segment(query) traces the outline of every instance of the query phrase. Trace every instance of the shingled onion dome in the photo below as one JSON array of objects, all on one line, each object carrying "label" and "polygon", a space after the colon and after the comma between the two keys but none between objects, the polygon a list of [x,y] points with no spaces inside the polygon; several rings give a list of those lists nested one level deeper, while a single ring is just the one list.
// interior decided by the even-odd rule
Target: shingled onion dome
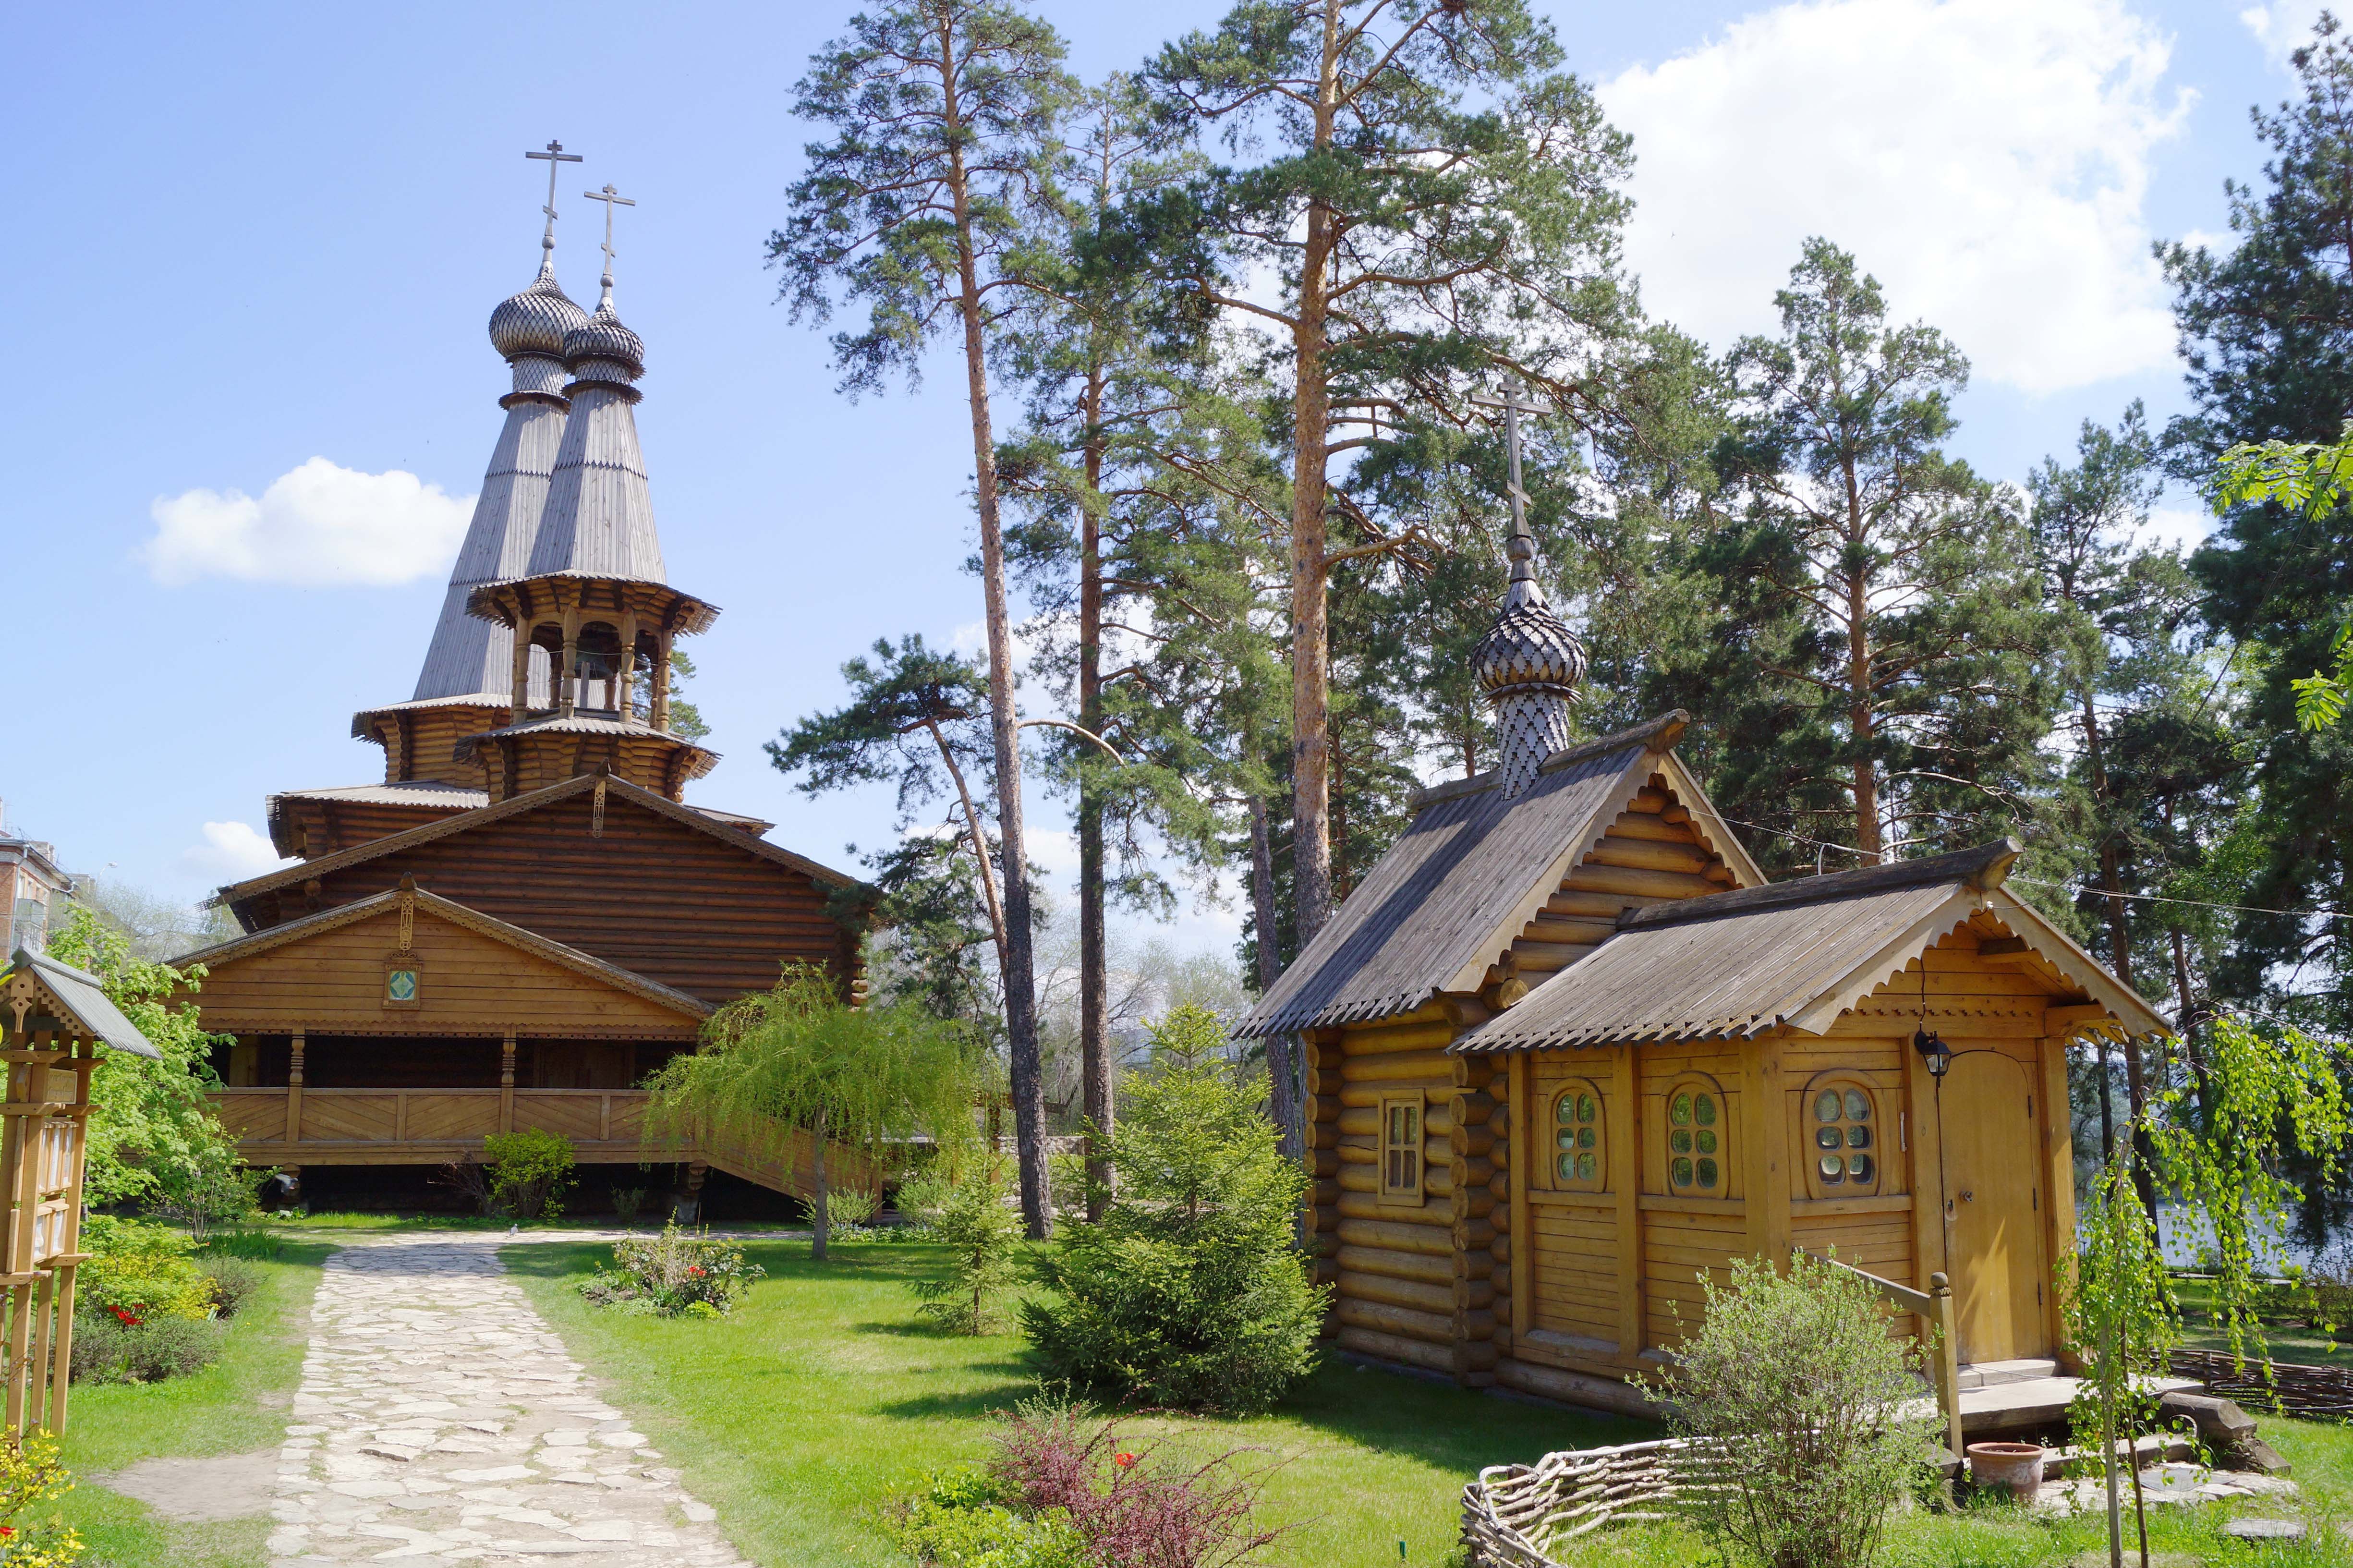
[{"label": "shingled onion dome", "polygon": [[1550,609],[1534,574],[1535,544],[1525,532],[1514,532],[1507,544],[1512,579],[1495,622],[1473,652],[1473,671],[1485,695],[1497,713],[1499,759],[1496,782],[1506,798],[1517,797],[1534,782],[1545,758],[1570,744],[1569,712],[1588,666],[1587,652],[1567,624]]},{"label": "shingled onion dome", "polygon": [[490,319],[489,331],[493,348],[510,362],[527,355],[560,361],[565,356],[567,335],[589,323],[589,314],[565,294],[553,273],[552,256],[545,260],[532,285],[500,302]]},{"label": "shingled onion dome", "polygon": [[[577,380],[611,380],[634,381],[644,371],[644,344],[638,335],[621,323],[612,302],[610,276],[608,272],[597,311],[568,333],[563,345],[564,357]],[[624,374],[616,377],[590,362],[608,362],[619,367]]]}]

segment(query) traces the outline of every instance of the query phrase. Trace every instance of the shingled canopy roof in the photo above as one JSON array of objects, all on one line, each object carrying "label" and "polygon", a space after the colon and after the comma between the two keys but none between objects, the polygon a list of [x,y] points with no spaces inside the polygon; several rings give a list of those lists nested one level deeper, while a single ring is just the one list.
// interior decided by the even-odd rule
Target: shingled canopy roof
[{"label": "shingled canopy roof", "polygon": [[1689,722],[1680,709],[1636,727],[1555,753],[1525,792],[1511,800],[1492,787],[1493,775],[1428,789],[1406,832],[1234,1032],[1241,1038],[1359,1022],[1411,1011],[1442,991],[1472,991],[1497,952],[1557,888],[1571,863],[1630,801]]},{"label": "shingled canopy roof", "polygon": [[[0,983],[25,977],[37,984],[36,998],[45,991],[64,1025],[82,1038],[100,1042],[111,1049],[160,1061],[160,1053],[105,993],[100,978],[26,948],[16,948],[6,970],[0,970]],[[35,1027],[28,1017],[26,1026]]]},{"label": "shingled canopy roof", "polygon": [[2021,844],[2005,840],[1955,853],[1746,888],[1630,911],[1596,951],[1537,986],[1520,1002],[1449,1048],[1460,1053],[1583,1045],[1748,1039],[1785,1025],[1813,1033],[1981,910],[1991,914],[2073,983],[2137,1033],[2168,1032],[2167,1022],[2036,911],[2001,888]]}]

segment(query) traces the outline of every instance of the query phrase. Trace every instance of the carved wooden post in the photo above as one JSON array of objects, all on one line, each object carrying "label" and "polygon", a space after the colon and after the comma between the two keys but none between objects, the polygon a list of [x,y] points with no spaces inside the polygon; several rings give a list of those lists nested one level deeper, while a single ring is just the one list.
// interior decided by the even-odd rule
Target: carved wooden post
[{"label": "carved wooden post", "polygon": [[285,1139],[290,1144],[301,1140],[301,1120],[305,1069],[306,1034],[299,1028],[291,1035]]},{"label": "carved wooden post", "polygon": [[1955,1336],[1951,1286],[1947,1276],[1942,1272],[1931,1273],[1929,1281],[1938,1341],[1934,1354],[1940,1404],[1946,1418],[1948,1440],[1956,1457],[1966,1457],[1960,1417],[1957,1341]]},{"label": "carved wooden post", "polygon": [[527,715],[529,693],[528,689],[531,640],[536,627],[526,619],[519,618],[520,622],[515,630],[512,652],[512,695],[511,723],[522,723]]},{"label": "carved wooden post", "polygon": [[513,1110],[517,1042],[515,1031],[508,1029],[502,1038],[501,1062],[499,1129],[501,1133],[513,1131]]}]

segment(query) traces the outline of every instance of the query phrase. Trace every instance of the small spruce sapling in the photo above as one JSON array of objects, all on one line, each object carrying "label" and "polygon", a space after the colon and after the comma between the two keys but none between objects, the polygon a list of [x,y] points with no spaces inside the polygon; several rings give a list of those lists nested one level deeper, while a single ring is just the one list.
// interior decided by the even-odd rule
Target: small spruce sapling
[{"label": "small spruce sapling", "polygon": [[950,1332],[976,1335],[987,1332],[995,1319],[990,1302],[1014,1280],[1021,1224],[1019,1213],[1006,1205],[1011,1189],[1002,1159],[991,1154],[955,1182],[931,1226],[932,1239],[948,1248],[951,1272],[944,1278],[918,1282],[913,1287],[923,1301],[919,1310]]}]

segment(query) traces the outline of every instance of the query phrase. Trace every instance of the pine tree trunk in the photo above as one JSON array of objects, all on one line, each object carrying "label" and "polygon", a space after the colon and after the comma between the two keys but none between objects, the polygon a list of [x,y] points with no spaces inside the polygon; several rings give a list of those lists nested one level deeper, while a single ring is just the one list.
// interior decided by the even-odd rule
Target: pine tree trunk
[{"label": "pine tree trunk", "polygon": [[1862,572],[1851,572],[1847,580],[1848,657],[1847,683],[1852,762],[1852,791],[1859,865],[1875,863],[1883,858],[1875,766],[1872,752],[1875,730],[1874,690],[1870,640],[1868,581]]},{"label": "pine tree trunk", "polygon": [[[976,470],[976,498],[981,540],[988,656],[991,730],[997,777],[1005,934],[1005,1000],[1010,1086],[1015,1118],[1020,1197],[1027,1234],[1043,1239],[1050,1229],[1049,1175],[1044,1136],[1044,1098],[1035,1007],[1032,915],[1023,830],[1022,780],[1004,541],[999,514],[979,280],[973,242],[968,183],[958,142],[951,150],[951,188]],[[944,119],[953,132],[962,132],[953,16],[943,11],[938,34]]]},{"label": "pine tree trunk", "polygon": [[[1330,774],[1325,471],[1329,415],[1326,289],[1335,236],[1329,203],[1318,197],[1308,204],[1294,339],[1294,449],[1291,562],[1294,903],[1298,941],[1303,948],[1329,919],[1333,905],[1327,806]],[[1324,42],[1312,143],[1320,154],[1333,144],[1338,93],[1340,0],[1323,0]]]},{"label": "pine tree trunk", "polygon": [[[1081,1040],[1083,1110],[1090,1127],[1088,1215],[1094,1222],[1103,1219],[1112,1172],[1096,1142],[1114,1132],[1114,1089],[1108,1047],[1103,803],[1089,772],[1082,771],[1077,816],[1080,861]],[[1099,366],[1090,369],[1083,413],[1088,440],[1085,457],[1088,494],[1082,505],[1080,573],[1078,698],[1081,726],[1099,736],[1103,729],[1101,676],[1103,595],[1100,499],[1104,452],[1101,435],[1103,376]]]}]

